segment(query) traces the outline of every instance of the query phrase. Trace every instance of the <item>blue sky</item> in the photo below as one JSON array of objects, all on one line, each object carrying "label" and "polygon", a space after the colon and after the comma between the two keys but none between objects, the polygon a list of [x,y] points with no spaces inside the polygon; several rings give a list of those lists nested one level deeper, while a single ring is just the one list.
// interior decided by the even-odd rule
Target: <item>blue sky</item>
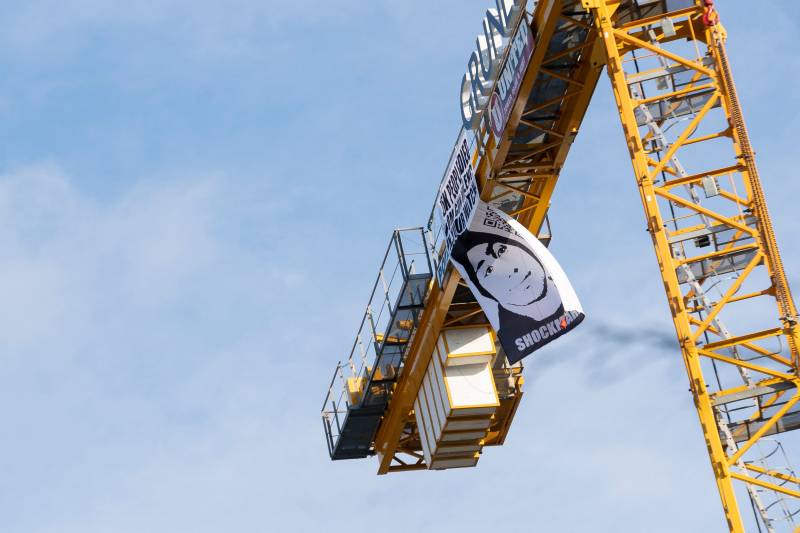
[{"label": "blue sky", "polygon": [[[154,0],[123,4],[94,0],[37,1],[5,6],[0,21],[0,392],[0,532],[17,533],[355,531],[378,523],[385,531],[559,531],[628,532],[720,531],[722,516],[678,351],[654,341],[673,333],[607,80],[604,75],[553,199],[554,252],[573,281],[589,317],[578,332],[542,350],[526,367],[527,391],[506,446],[486,450],[477,469],[376,477],[374,460],[332,463],[327,459],[318,410],[336,361],[346,356],[386,242],[393,227],[423,224],[459,125],[458,84],[488,2],[392,0],[376,3],[336,0],[194,2]],[[783,0],[757,10],[750,3],[721,1],[718,9],[731,35],[729,49],[789,276],[800,291],[796,164],[800,60],[795,53],[800,17],[792,1]],[[601,333],[603,327],[644,328],[653,335],[624,344]]]}]

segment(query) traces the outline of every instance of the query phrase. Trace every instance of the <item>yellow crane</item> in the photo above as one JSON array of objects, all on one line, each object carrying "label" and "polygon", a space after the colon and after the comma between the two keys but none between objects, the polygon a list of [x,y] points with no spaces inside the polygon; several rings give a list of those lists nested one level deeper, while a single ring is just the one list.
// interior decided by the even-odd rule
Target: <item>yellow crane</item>
[{"label": "yellow crane", "polygon": [[[545,242],[549,239],[546,216],[553,190],[603,70],[610,79],[664,288],[728,527],[731,532],[745,532],[739,495],[747,495],[760,524],[766,531],[795,530],[794,517],[800,507],[800,480],[791,469],[774,462],[784,452],[780,435],[800,427],[800,400],[798,315],[781,261],[725,47],[726,33],[712,0],[498,0],[484,22],[484,38],[478,40],[478,59],[496,57],[502,68],[486,69],[472,59],[462,84],[462,116],[470,141],[480,199],[507,213]],[[447,369],[447,333],[460,327],[481,333],[488,321],[455,270],[445,264],[446,274],[439,282],[434,274],[441,261],[441,240],[432,221],[427,227],[396,231],[392,239],[350,357],[338,366],[321,412],[332,459],[378,456],[378,473],[474,465],[484,446],[503,444],[522,395],[522,365],[509,365],[499,347],[486,349],[498,399],[489,412],[470,411],[458,421],[471,427],[453,433],[459,439],[446,455],[464,459],[434,462],[424,443],[432,429],[420,426],[418,412],[437,395],[435,384]],[[487,103],[517,49],[511,44],[522,29],[531,31],[535,43],[508,118],[501,132],[494,131]]]}]

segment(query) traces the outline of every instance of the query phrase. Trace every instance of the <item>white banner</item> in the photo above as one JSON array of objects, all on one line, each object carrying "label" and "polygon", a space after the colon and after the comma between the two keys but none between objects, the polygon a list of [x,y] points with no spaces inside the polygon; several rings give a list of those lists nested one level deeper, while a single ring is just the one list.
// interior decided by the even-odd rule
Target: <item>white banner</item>
[{"label": "white banner", "polygon": [[441,286],[449,263],[452,248],[458,236],[466,230],[472,218],[478,198],[478,190],[472,160],[472,156],[464,129],[462,130],[450,159],[445,175],[439,189],[435,208],[437,225],[443,233],[444,250],[437,266],[437,278]]},{"label": "white banner", "polygon": [[577,326],[584,318],[583,310],[575,292],[561,267],[546,247],[524,227],[506,214],[478,200],[469,228],[458,236],[452,249],[451,259],[461,275],[466,281],[497,334],[509,361],[514,363]]}]

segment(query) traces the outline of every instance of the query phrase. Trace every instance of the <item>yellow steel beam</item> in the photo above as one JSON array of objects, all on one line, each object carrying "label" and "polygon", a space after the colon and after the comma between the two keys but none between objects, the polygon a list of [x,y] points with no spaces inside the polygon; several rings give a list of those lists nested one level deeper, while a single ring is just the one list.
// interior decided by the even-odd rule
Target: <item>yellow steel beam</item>
[{"label": "yellow steel beam", "polygon": [[556,127],[561,136],[560,142],[551,147],[553,153],[552,166],[557,171],[547,177],[541,198],[534,208],[524,214],[519,213],[518,220],[532,232],[536,235],[543,222],[549,205],[549,201],[559,177],[558,171],[562,168],[566,160],[573,141],[581,125],[602,70],[602,64],[596,64],[591,61],[595,49],[600,49],[596,37],[596,31],[591,31],[586,40],[591,43],[585,59],[575,73],[574,77],[582,81],[582,89],[577,92],[567,92],[572,96],[564,101],[561,116]]},{"label": "yellow steel beam", "polygon": [[707,176],[710,177],[720,176],[740,171],[743,167],[737,164],[707,172],[702,172],[681,178],[670,180],[662,185],[663,188],[670,189],[679,185],[687,185],[698,182]]},{"label": "yellow steel beam", "polygon": [[690,336],[691,342],[697,342],[702,334],[703,334],[722,310],[736,294],[747,277],[758,264],[763,260],[763,253],[756,253],[747,266],[727,290],[721,299],[716,303],[711,311],[698,327],[693,332]]},{"label": "yellow steel beam", "polygon": [[782,328],[774,328],[772,329],[765,330],[730,338],[720,341],[708,343],[702,346],[704,350],[714,350],[726,348],[736,345],[748,343],[753,341],[775,336],[782,333]]},{"label": "yellow steel beam", "polygon": [[766,389],[781,385],[790,386],[794,386],[794,379],[789,380],[782,378],[769,378],[750,384],[746,384],[736,387],[719,390],[711,394],[712,398],[712,401],[717,401],[721,398],[723,398],[755,389]]},{"label": "yellow steel beam", "polygon": [[[650,180],[654,180],[665,166],[670,162],[682,145],[696,130],[698,125],[707,114],[714,106],[717,102],[719,98],[719,94],[713,94],[696,114],[675,142],[670,147],[667,151],[662,160],[649,175]],[[633,101],[632,105],[636,105]]]},{"label": "yellow steel beam", "polygon": [[654,193],[672,202],[681,206],[712,218],[724,224],[741,230],[741,231],[755,235],[757,230],[751,228],[744,224],[738,222],[733,218],[723,215],[716,211],[707,208],[669,192],[660,187],[654,188]]},{"label": "yellow steel beam", "polygon": [[790,381],[794,378],[792,375],[759,365],[754,364],[743,360],[729,357],[704,349],[697,350],[700,355],[722,362],[764,374]]},{"label": "yellow steel beam", "polygon": [[[619,26],[620,29],[625,30],[639,29],[640,28],[653,25],[661,22],[664,18],[663,14],[641,18]],[[693,5],[692,7],[684,8],[670,13],[670,18],[678,18],[682,16],[689,16],[697,14],[697,8]]]},{"label": "yellow steel beam", "polygon": [[375,450],[379,460],[378,474],[385,474],[389,472],[392,460],[396,453],[402,432],[413,408],[413,403],[416,398],[427,368],[440,330],[444,322],[459,280],[459,274],[451,269],[450,277],[446,280],[444,288],[440,288],[434,279],[428,301],[421,317],[417,332],[411,345],[408,349],[401,380],[396,384],[393,396],[375,439]]},{"label": "yellow steel beam", "polygon": [[800,399],[800,389],[799,391],[788,401],[772,416],[745,442],[741,445],[736,453],[728,458],[728,464],[733,465],[737,463],[747,451],[771,429]]},{"label": "yellow steel beam", "polygon": [[530,60],[529,66],[520,86],[519,97],[512,108],[506,129],[501,139],[494,139],[496,148],[489,155],[490,164],[487,172],[497,171],[506,161],[506,157],[512,145],[512,137],[523,114],[528,114],[532,111],[525,110],[527,97],[533,88],[545,58],[547,50],[547,44],[551,38],[558,22],[563,5],[562,0],[540,0],[537,5],[532,17],[534,26],[537,30],[537,43]]},{"label": "yellow steel beam", "polygon": [[[729,530],[734,533],[745,531],[732,485],[734,479],[799,498],[800,493],[736,471],[753,445],[773,429],[800,399],[798,391],[765,421],[754,434],[728,457],[721,441],[721,431],[712,401],[727,395],[746,393],[753,387],[776,385],[779,389],[762,401],[755,415],[762,416],[762,409],[776,404],[789,389],[797,391],[798,343],[797,312],[786,281],[725,52],[722,27],[705,27],[702,22],[703,7],[699,1],[694,7],[617,26],[614,16],[620,0],[583,0],[584,6],[592,10],[607,59],[609,74],[672,315]],[[645,150],[645,141],[653,138],[653,129],[644,136],[637,120],[637,106],[686,95],[699,90],[709,91],[710,96],[675,141],[665,147],[659,162],[648,155],[661,150]],[[727,254],[754,249],[754,257],[729,281],[725,282],[722,298],[712,304],[703,303],[689,309],[686,304],[697,296],[693,287],[683,295],[675,270],[683,265],[703,260],[719,263]],[[666,89],[637,99],[632,99],[625,69],[631,65],[622,56],[633,51],[646,51],[636,59],[660,59],[661,64],[682,65],[696,72],[692,84],[705,77],[702,86]],[[779,327],[762,327],[755,331],[732,336],[714,326],[721,312],[734,302],[745,302],[761,296],[777,298]],[[735,163],[712,171],[698,172],[680,178],[671,162],[682,147],[725,139],[731,140]],[[743,374],[752,371],[771,377],[756,383],[726,388],[710,395],[700,362],[705,357],[737,367]],[[678,186],[695,187],[705,178],[729,174],[732,183],[740,183],[744,193],[720,189],[719,198],[729,206],[714,204],[714,208],[699,205],[695,196],[688,199],[671,191]],[[735,230],[727,243],[711,253],[700,254],[680,243],[672,245],[669,239],[706,228],[707,220],[712,228],[729,227]],[[661,20],[671,18],[675,28],[681,27],[680,37],[704,44],[713,59],[711,67],[706,65],[698,50],[697,57],[687,57],[664,48],[675,36],[664,36]],[[688,222],[671,221],[675,228],[666,229],[659,204],[668,202],[703,217],[704,224],[687,227]],[[757,269],[764,270],[765,265],[771,284],[770,288],[742,295],[738,294],[745,280]],[[792,361],[753,343],[766,338],[783,336],[792,352]],[[716,133],[693,136],[705,124],[713,109],[716,117],[721,111],[729,127]],[[741,360],[735,350],[730,358],[715,351],[738,348],[750,350],[764,357],[765,365]],[[676,177],[656,186],[655,181],[663,171]],[[786,482],[790,480],[771,470],[755,471]],[[719,341],[700,343],[707,332],[721,337]],[[741,240],[753,238],[753,243],[742,244]],[[754,218],[755,228],[749,225]]]},{"label": "yellow steel beam", "polygon": [[[728,456],[723,447],[713,401],[725,395],[747,392],[748,388],[790,383],[797,391],[798,335],[797,316],[779,256],[722,41],[721,30],[702,26],[700,5],[665,15],[674,20],[677,36],[669,37],[656,30],[654,42],[650,42],[651,29],[666,16],[617,25],[614,18],[621,0],[581,0],[595,20],[585,42],[547,57],[547,45],[558,23],[567,16],[561,13],[566,3],[559,0],[541,0],[533,14],[538,42],[505,132],[497,140],[491,137],[476,166],[482,199],[497,198],[513,192],[521,196],[523,204],[511,214],[535,233],[542,224],[560,171],[591,99],[602,65],[606,64],[666,292],[728,528],[733,533],[744,531],[732,481],[737,480],[799,498],[800,493],[737,471],[739,467],[786,482],[789,476],[741,462],[752,446],[775,426],[800,399],[800,390],[769,418],[749,440]],[[378,432],[374,446],[380,461],[378,473],[423,468],[419,461],[409,465],[395,456],[410,451],[400,443],[405,425],[413,423],[412,406],[440,330],[448,317],[448,308],[460,279],[453,270],[443,288],[433,285],[418,331],[406,355],[406,366]],[[711,91],[711,95],[659,162],[649,157],[643,140],[652,138],[650,133],[642,136],[635,112],[637,106],[702,90]],[[684,262],[716,259],[725,254],[754,248],[757,253],[710,310],[700,306],[688,308],[694,289],[684,296],[675,270]],[[690,87],[669,93],[633,100],[626,81],[624,53],[639,49],[696,71]],[[712,227],[727,226],[736,230],[731,241],[717,252],[690,257],[674,256],[670,238],[702,229],[705,225],[667,230],[658,200],[678,205],[713,220]],[[714,325],[719,313],[731,303],[745,301],[756,296],[776,297],[782,320],[781,326],[725,338]],[[677,177],[657,186],[655,181],[662,171],[678,176],[670,161],[682,147],[730,137],[736,156],[735,163],[714,170]],[[693,187],[706,177],[738,174],[743,177],[745,197],[721,189],[720,196],[735,207],[733,214],[701,206],[670,191],[675,186]],[[702,373],[701,359],[707,358],[773,377],[748,385],[711,392]],[[565,81],[569,88],[564,94],[526,109],[527,98],[541,74]],[[706,43],[715,63],[708,68],[700,57],[688,58],[661,47],[678,37]],[[749,273],[766,264],[772,287],[742,296],[737,294]],[[693,137],[710,112],[719,105],[731,127],[717,133]],[[521,123],[543,131],[550,139],[538,144],[515,145],[512,138]],[[753,343],[777,335],[786,336],[792,352],[792,361]],[[756,364],[713,351],[741,346],[765,357],[772,366]],[[583,54],[581,63],[570,75],[547,68],[550,63],[579,51]],[[528,115],[557,104],[555,118],[540,125]],[[508,428],[495,428],[490,444],[501,444]],[[720,341],[700,344],[705,332],[722,337]],[[508,425],[519,402],[518,394],[504,423]],[[772,405],[787,391],[779,390],[764,405]],[[754,244],[736,245],[739,240],[753,237]],[[451,316],[448,323],[464,320],[463,316]],[[742,207],[752,208],[752,214],[745,218]],[[757,220],[755,229],[747,225],[752,216]],[[568,24],[585,27],[581,21],[568,20]],[[520,181],[503,182],[512,176]],[[498,187],[507,191],[495,196]],[[695,86],[705,76],[704,85]]]},{"label": "yellow steel beam", "polygon": [[797,498],[800,498],[800,491],[789,489],[784,486],[771,483],[736,472],[731,472],[731,477],[738,480],[755,485]]},{"label": "yellow steel beam", "polygon": [[800,486],[800,478],[795,477],[782,472],[777,471],[773,470],[769,470],[754,464],[750,463],[745,465],[745,468],[752,471],[772,477]]},{"label": "yellow steel beam", "polygon": [[610,28],[616,38],[623,42],[627,43],[634,46],[639,49],[645,49],[657,55],[660,55],[677,63],[699,72],[713,79],[715,75],[715,72],[696,61],[685,58],[656,46],[649,42],[637,38],[623,30]]},{"label": "yellow steel beam", "polygon": [[641,99],[634,101],[635,105],[641,105],[670,99],[692,93],[714,88],[715,84],[704,84],[706,85],[694,86],[690,86],[682,89],[667,93],[659,94],[655,96]]},{"label": "yellow steel beam", "polygon": [[[791,360],[782,357],[760,346],[748,341],[743,341],[737,345],[769,358],[785,366],[793,368],[793,364]],[[719,336],[722,334],[717,329],[712,326],[708,326],[707,331]],[[690,323],[694,325],[698,325],[702,323],[700,320],[690,316]],[[737,299],[731,299],[729,302],[730,303]],[[762,293],[766,293],[769,291],[762,291]]]},{"label": "yellow steel beam", "polygon": [[[730,532],[742,533],[744,529],[733,485],[730,467],[721,441],[711,400],[702,372],[698,347],[692,340],[694,334],[684,302],[667,233],[656,196],[675,196],[665,191],[658,191],[654,185],[654,179],[680,146],[695,130],[700,120],[720,96],[716,93],[708,102],[683,133],[676,144],[671,147],[655,172],[651,172],[635,113],[636,105],[630,94],[620,51],[625,43],[644,49],[701,72],[714,79],[714,72],[692,60],[687,59],[631,36],[624,30],[615,28],[612,9],[619,3],[602,0],[584,0],[584,4],[591,8],[607,55],[607,70],[611,81],[640,194],[671,309],[676,332],[681,343],[683,356],[702,429],[708,450],[723,508]],[[735,222],[733,227],[742,226]],[[722,219],[727,223],[733,221]]]},{"label": "yellow steel beam", "polygon": [[677,265],[682,265],[705,260],[724,257],[737,252],[758,249],[758,245],[754,243],[754,244],[741,245],[730,248],[725,248],[717,251],[682,259],[677,261]]},{"label": "yellow steel beam", "polygon": [[[527,99],[545,65],[568,54],[561,52],[547,57],[547,45],[559,21],[564,19],[562,12],[567,3],[561,0],[539,0],[533,13],[533,24],[537,31],[537,43],[506,128],[500,139],[491,139],[484,154],[478,159],[476,172],[483,200],[491,198],[495,186],[513,189],[524,198],[522,207],[509,213],[536,234],[543,223],[558,176],[558,171],[566,158],[587,108],[603,66],[590,63],[591,51],[598,47],[594,29],[590,27],[585,43],[574,45],[574,51],[583,50],[585,56],[573,76],[569,77],[570,83],[576,87],[540,106],[526,109]],[[453,268],[444,289],[433,286],[414,340],[407,350],[405,368],[395,388],[392,399],[381,423],[375,441],[375,450],[379,459],[378,475],[399,469],[392,464],[405,423],[413,423],[413,417],[409,417],[438,334],[447,317],[448,309],[459,278]],[[552,131],[559,140],[541,145],[532,145],[519,154],[510,154],[514,134],[524,116],[558,102],[563,102],[561,117]],[[496,178],[499,172],[515,169],[515,165],[531,171],[523,176],[534,177],[528,190],[508,185]],[[551,151],[554,155],[547,162],[516,163]],[[501,428],[501,442],[509,428]],[[518,398],[510,413],[512,418],[518,404]]]},{"label": "yellow steel beam", "polygon": [[761,234],[760,241],[764,247],[767,265],[776,291],[777,305],[782,319],[787,325],[787,339],[793,356],[796,369],[800,373],[800,332],[797,328],[798,312],[792,297],[779,251],[755,161],[755,153],[752,149],[727,56],[723,35],[718,28],[713,27],[706,30],[711,53],[721,74],[721,81],[724,96],[722,104],[731,119],[733,140],[738,158],[746,168],[745,175],[749,191],[753,198],[753,209],[757,217]]}]

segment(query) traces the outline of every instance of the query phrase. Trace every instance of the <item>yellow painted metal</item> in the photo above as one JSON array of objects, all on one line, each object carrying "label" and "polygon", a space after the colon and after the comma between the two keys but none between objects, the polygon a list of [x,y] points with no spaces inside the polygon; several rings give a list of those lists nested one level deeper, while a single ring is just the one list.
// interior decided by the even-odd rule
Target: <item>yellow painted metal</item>
[{"label": "yellow painted metal", "polygon": [[[555,141],[520,146],[513,142],[513,135],[525,117],[537,110],[525,108],[527,97],[545,67],[568,55],[563,50],[548,56],[546,46],[556,28],[578,23],[563,12],[579,9],[579,1],[540,0],[533,11],[528,13],[533,21],[538,43],[521,86],[520,95],[513,108],[506,130],[499,143],[490,135],[485,151],[478,154],[475,168],[483,200],[490,200],[508,192],[522,196],[522,205],[509,213],[536,234],[543,225],[553,190],[601,73],[602,63],[591,60],[599,55],[594,51],[598,46],[594,29],[590,27],[584,43],[576,43],[571,48],[582,51],[581,60],[564,95],[549,104],[562,103],[560,117],[548,130]],[[397,455],[403,452],[403,440],[413,441],[416,429],[410,414],[437,337],[444,324],[454,325],[464,318],[464,313],[450,306],[460,276],[450,268],[450,277],[443,290],[433,286],[414,341],[407,350],[405,368],[395,388],[393,396],[376,435],[375,450],[379,460],[378,474],[409,469]],[[502,401],[496,416],[497,421],[485,443],[489,446],[503,443],[521,398],[523,381],[518,369],[509,369],[516,393],[513,400]],[[479,321],[483,314],[474,308],[469,315]],[[520,178],[526,185],[508,182]]]},{"label": "yellow painted metal", "polygon": [[357,404],[362,398],[365,385],[366,385],[367,379],[366,377],[352,377],[347,379],[347,385],[348,393],[350,397],[350,402],[353,404]]},{"label": "yellow painted metal", "polygon": [[733,465],[739,461],[747,451],[761,439],[800,399],[800,391],[799,391],[772,416],[763,424],[761,428],[743,444],[739,448],[735,453],[727,458],[728,464]]},{"label": "yellow painted metal", "polygon": [[[532,13],[538,43],[505,132],[497,140],[481,129],[488,140],[475,160],[482,199],[493,202],[513,195],[520,203],[508,212],[535,233],[542,226],[556,182],[584,116],[603,67],[607,68],[678,340],[729,531],[745,531],[735,491],[735,482],[774,491],[790,498],[800,494],[784,485],[799,482],[793,476],[746,461],[764,435],[771,433],[800,400],[797,312],[786,280],[724,47],[725,32],[721,25],[707,27],[702,23],[702,3],[673,12],[618,24],[621,0],[540,0]],[[412,408],[441,327],[486,320],[477,306],[450,306],[461,279],[452,269],[443,289],[434,283],[417,333],[407,351],[405,367],[376,436],[375,449],[380,461],[378,473],[424,468],[416,439]],[[677,109],[682,98],[704,95],[680,134],[656,157],[653,132],[642,131],[640,106],[664,103],[670,113]],[[646,96],[632,94],[625,69],[636,52],[638,58],[655,58],[671,68],[685,68],[692,76],[686,85]],[[701,262],[713,271],[735,253],[746,257],[718,300],[701,302],[696,287],[679,279],[678,272]],[[725,440],[720,407],[728,398],[748,394],[755,390],[765,390],[763,400],[747,420],[760,424],[737,446]],[[755,329],[728,333],[717,321],[735,303],[745,314],[752,300],[774,299],[778,313],[772,323]],[[685,172],[672,162],[685,151],[715,144],[726,143],[732,152],[731,161]],[[506,369],[519,394],[499,407],[485,445],[502,444],[521,397],[522,377],[517,369]],[[677,253],[675,243],[706,229],[712,234],[726,230],[730,240],[711,252]],[[548,55],[546,44],[557,28],[567,25],[590,28],[583,42],[572,43],[569,49]],[[720,188],[714,202],[704,205],[680,192],[712,179],[736,181],[738,188]],[[527,96],[543,77],[566,82],[564,94],[526,109]],[[754,374],[745,385],[716,387],[705,377],[703,366],[713,363],[742,375]],[[676,206],[704,223],[669,226],[664,206]],[[538,142],[515,144],[514,135],[519,127],[533,127],[545,134]],[[570,74],[552,69],[553,63],[580,50],[580,61]],[[558,113],[551,123],[543,124],[529,117],[558,104]],[[789,357],[758,344],[779,337],[789,348]],[[592,12],[592,26],[569,15],[582,7]],[[690,42],[697,54],[665,48],[679,42]],[[757,363],[740,358],[738,350],[749,351],[761,359]],[[662,22],[669,17],[674,33],[665,35]],[[744,289],[766,277],[769,286]],[[409,454],[417,462],[408,464],[398,454]]]},{"label": "yellow painted metal", "polygon": [[734,83],[725,48],[724,36],[714,29],[707,30],[707,39],[711,44],[710,48],[720,73],[720,89],[724,96],[723,105],[727,111],[732,128],[733,140],[739,162],[747,168],[745,174],[753,200],[752,205],[757,219],[760,236],[759,240],[765,251],[765,257],[776,294],[777,303],[781,318],[787,329],[787,338],[794,356],[794,364],[796,369],[800,370],[800,333],[797,329],[797,310],[792,297],[779,251],[755,161],[755,154],[751,146]]},{"label": "yellow painted metal", "polygon": [[771,483],[739,473],[733,472],[731,475],[732,478],[765,488],[785,494],[796,498],[800,498],[800,491],[791,490],[779,484]]},{"label": "yellow painted metal", "polygon": [[595,18],[608,59],[607,64],[608,73],[611,80],[641,197],[672,313],[678,338],[682,343],[682,351],[704,436],[711,459],[724,511],[731,531],[740,532],[744,531],[729,470],[715,418],[709,394],[703,377],[697,346],[690,340],[693,335],[676,271],[672,263],[673,259],[659,207],[656,200],[656,192],[634,110],[636,105],[629,91],[619,51],[618,38],[621,32],[614,28],[611,7],[604,2],[596,2],[593,8]]},{"label": "yellow painted metal", "polygon": [[782,472],[770,470],[758,466],[758,465],[749,464],[745,466],[749,470],[762,474],[768,475],[777,479],[791,483],[800,486],[800,478],[795,477]]},{"label": "yellow painted metal", "polygon": [[458,273],[452,270],[442,289],[433,281],[429,297],[418,327],[418,331],[407,353],[402,377],[395,387],[392,400],[382,421],[375,439],[375,450],[379,460],[378,474],[388,473],[400,445],[400,441],[407,422],[411,417],[413,403],[417,396],[433,352],[439,332],[444,322],[459,280]]},{"label": "yellow painted metal", "polygon": [[[795,479],[742,461],[758,441],[772,430],[800,399],[797,374],[798,362],[797,312],[788,287],[725,52],[723,31],[720,26],[707,27],[702,23],[703,5],[621,26],[614,21],[618,0],[584,0],[583,5],[591,10],[606,53],[607,67],[661,274],[729,530],[736,533],[745,531],[734,488],[734,480],[800,499],[800,492],[782,486]],[[762,403],[751,419],[763,420],[756,431],[732,450],[724,440],[720,411],[716,412],[712,401],[730,394],[745,393],[760,383],[710,393],[701,362],[703,358],[770,379],[759,382],[784,388]],[[701,90],[709,96],[657,162],[648,156],[649,134],[642,135],[641,106],[700,94]],[[703,260],[717,266],[726,255],[754,252],[722,295],[710,308],[700,305],[687,305],[698,297],[693,288],[684,294],[677,274],[680,268]],[[625,55],[639,52],[638,58],[657,56],[662,65],[678,65],[696,73],[691,85],[643,98],[633,92],[625,70]],[[728,228],[734,234],[729,244],[709,253],[677,254],[671,238],[697,231],[706,225],[668,230],[662,207],[668,202],[710,222],[710,229]],[[759,297],[774,297],[779,312],[770,328],[726,336],[714,325],[721,313],[735,302],[746,302]],[[735,164],[678,177],[660,180],[661,175],[679,176],[673,159],[687,147],[729,140]],[[708,178],[739,173],[744,191],[726,191],[718,197],[730,203],[726,208],[700,206],[696,200],[672,191],[677,187],[691,187]],[[680,26],[693,37],[696,51],[702,46],[714,61],[709,67],[706,58],[663,49],[662,19],[670,17],[674,28]],[[755,343],[764,338],[783,337],[790,349],[792,360],[770,352]],[[695,136],[704,127],[712,110],[721,111],[729,127],[720,132]],[[766,266],[770,287],[741,296],[741,288]],[[740,360],[737,349],[749,349],[764,358],[770,366]],[[791,398],[767,416],[761,411],[773,406],[791,390]],[[703,341],[711,334],[721,338],[716,342]],[[764,480],[764,475],[778,479],[777,484]]]}]

